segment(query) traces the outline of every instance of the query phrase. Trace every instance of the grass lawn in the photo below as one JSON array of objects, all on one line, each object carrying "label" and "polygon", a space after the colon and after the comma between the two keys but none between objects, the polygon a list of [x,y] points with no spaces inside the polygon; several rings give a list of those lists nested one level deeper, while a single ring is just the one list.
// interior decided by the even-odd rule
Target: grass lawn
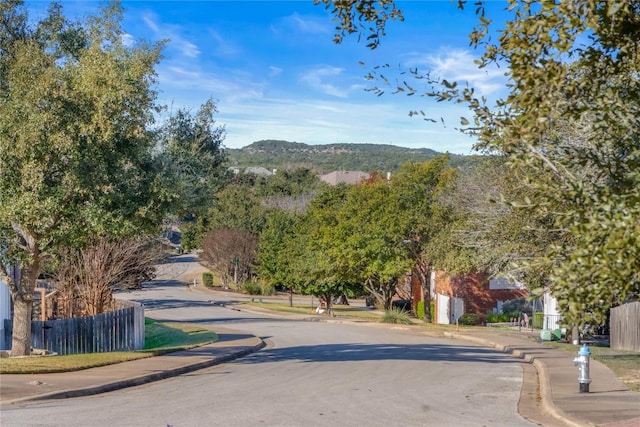
[{"label": "grass lawn", "polygon": [[218,340],[218,335],[197,325],[180,323],[167,322],[159,323],[147,318],[145,318],[145,347],[142,351],[97,353],[57,356],[6,358],[0,358],[0,374],[30,374],[64,372],[84,369],[118,363],[143,358],[150,357],[170,352],[183,350],[203,345]]}]

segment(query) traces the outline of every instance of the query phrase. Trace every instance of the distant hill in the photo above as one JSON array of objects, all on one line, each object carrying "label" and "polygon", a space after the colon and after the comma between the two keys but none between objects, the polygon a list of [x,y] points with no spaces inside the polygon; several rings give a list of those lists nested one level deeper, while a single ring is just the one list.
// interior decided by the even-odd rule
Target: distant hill
[{"label": "distant hill", "polygon": [[[316,145],[278,140],[262,140],[240,149],[227,149],[230,165],[239,168],[261,166],[270,169],[290,169],[300,167],[306,167],[319,174],[323,174],[338,170],[360,170],[366,172],[377,171],[381,173],[397,171],[402,164],[411,161],[417,162],[426,161],[442,153],[427,148],[412,149],[390,145],[368,144],[334,144]],[[464,163],[468,160],[468,156],[451,155],[452,164]]]}]

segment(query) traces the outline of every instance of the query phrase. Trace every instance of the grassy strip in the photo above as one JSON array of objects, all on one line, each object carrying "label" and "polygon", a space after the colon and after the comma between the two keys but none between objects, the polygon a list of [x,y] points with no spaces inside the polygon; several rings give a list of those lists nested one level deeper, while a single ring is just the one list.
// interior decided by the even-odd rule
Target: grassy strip
[{"label": "grassy strip", "polygon": [[197,325],[180,323],[159,323],[147,318],[145,322],[145,347],[142,351],[124,352],[90,353],[86,354],[38,357],[0,358],[0,374],[39,374],[46,373],[67,372],[108,365],[139,359],[192,348],[216,341],[218,337],[216,333],[205,329]]}]

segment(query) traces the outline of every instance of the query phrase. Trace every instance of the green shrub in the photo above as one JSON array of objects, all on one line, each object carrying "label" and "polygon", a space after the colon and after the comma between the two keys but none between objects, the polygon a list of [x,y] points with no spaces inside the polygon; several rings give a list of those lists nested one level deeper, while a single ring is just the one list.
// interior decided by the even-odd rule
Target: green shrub
[{"label": "green shrub", "polygon": [[510,320],[510,315],[507,313],[498,313],[491,312],[487,313],[485,318],[487,323],[502,323],[509,322]]},{"label": "green shrub", "polygon": [[242,285],[244,292],[250,295],[262,295],[262,289],[260,285],[256,283],[252,282],[247,282]]},{"label": "green shrub", "polygon": [[416,311],[416,315],[420,320],[424,320],[425,316],[425,306],[424,301],[419,301],[417,305]]},{"label": "green shrub", "polygon": [[481,320],[480,318],[481,317],[476,314],[471,313],[468,313],[464,314],[458,318],[458,324],[471,326],[480,324]]},{"label": "green shrub", "polygon": [[412,320],[410,315],[408,312],[395,308],[391,308],[390,310],[386,311],[381,320],[382,323],[401,324],[411,324]]},{"label": "green shrub", "polygon": [[202,281],[205,287],[212,287],[213,285],[213,274],[210,272],[204,272],[202,275]]},{"label": "green shrub", "polygon": [[513,318],[518,319],[522,313],[517,312],[513,312],[497,313],[491,312],[487,313],[485,318],[487,323],[509,323]]},{"label": "green shrub", "polygon": [[533,328],[541,329],[543,328],[544,314],[545,313],[540,312],[536,312],[535,314],[534,312],[533,323]]},{"label": "green shrub", "polygon": [[434,322],[436,317],[435,305],[435,301],[431,300],[429,304],[430,304],[430,311],[431,321]]},{"label": "green shrub", "polygon": [[271,296],[276,294],[276,290],[274,285],[270,284],[264,284],[262,285],[261,286],[261,294],[265,296]]}]

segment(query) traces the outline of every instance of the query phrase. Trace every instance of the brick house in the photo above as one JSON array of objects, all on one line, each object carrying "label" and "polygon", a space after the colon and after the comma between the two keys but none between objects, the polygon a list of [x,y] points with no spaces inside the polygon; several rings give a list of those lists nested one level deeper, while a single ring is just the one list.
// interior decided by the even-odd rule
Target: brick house
[{"label": "brick house", "polygon": [[[431,298],[435,305],[432,317],[434,323],[448,324],[453,323],[462,315],[466,313],[473,313],[482,317],[495,309],[500,310],[503,302],[528,296],[528,291],[521,284],[510,282],[503,278],[491,278],[486,274],[472,274],[461,276],[451,276],[443,271],[432,272],[430,286]],[[415,311],[418,302],[424,299],[423,291],[417,279],[413,278],[411,282],[412,305]]]}]

